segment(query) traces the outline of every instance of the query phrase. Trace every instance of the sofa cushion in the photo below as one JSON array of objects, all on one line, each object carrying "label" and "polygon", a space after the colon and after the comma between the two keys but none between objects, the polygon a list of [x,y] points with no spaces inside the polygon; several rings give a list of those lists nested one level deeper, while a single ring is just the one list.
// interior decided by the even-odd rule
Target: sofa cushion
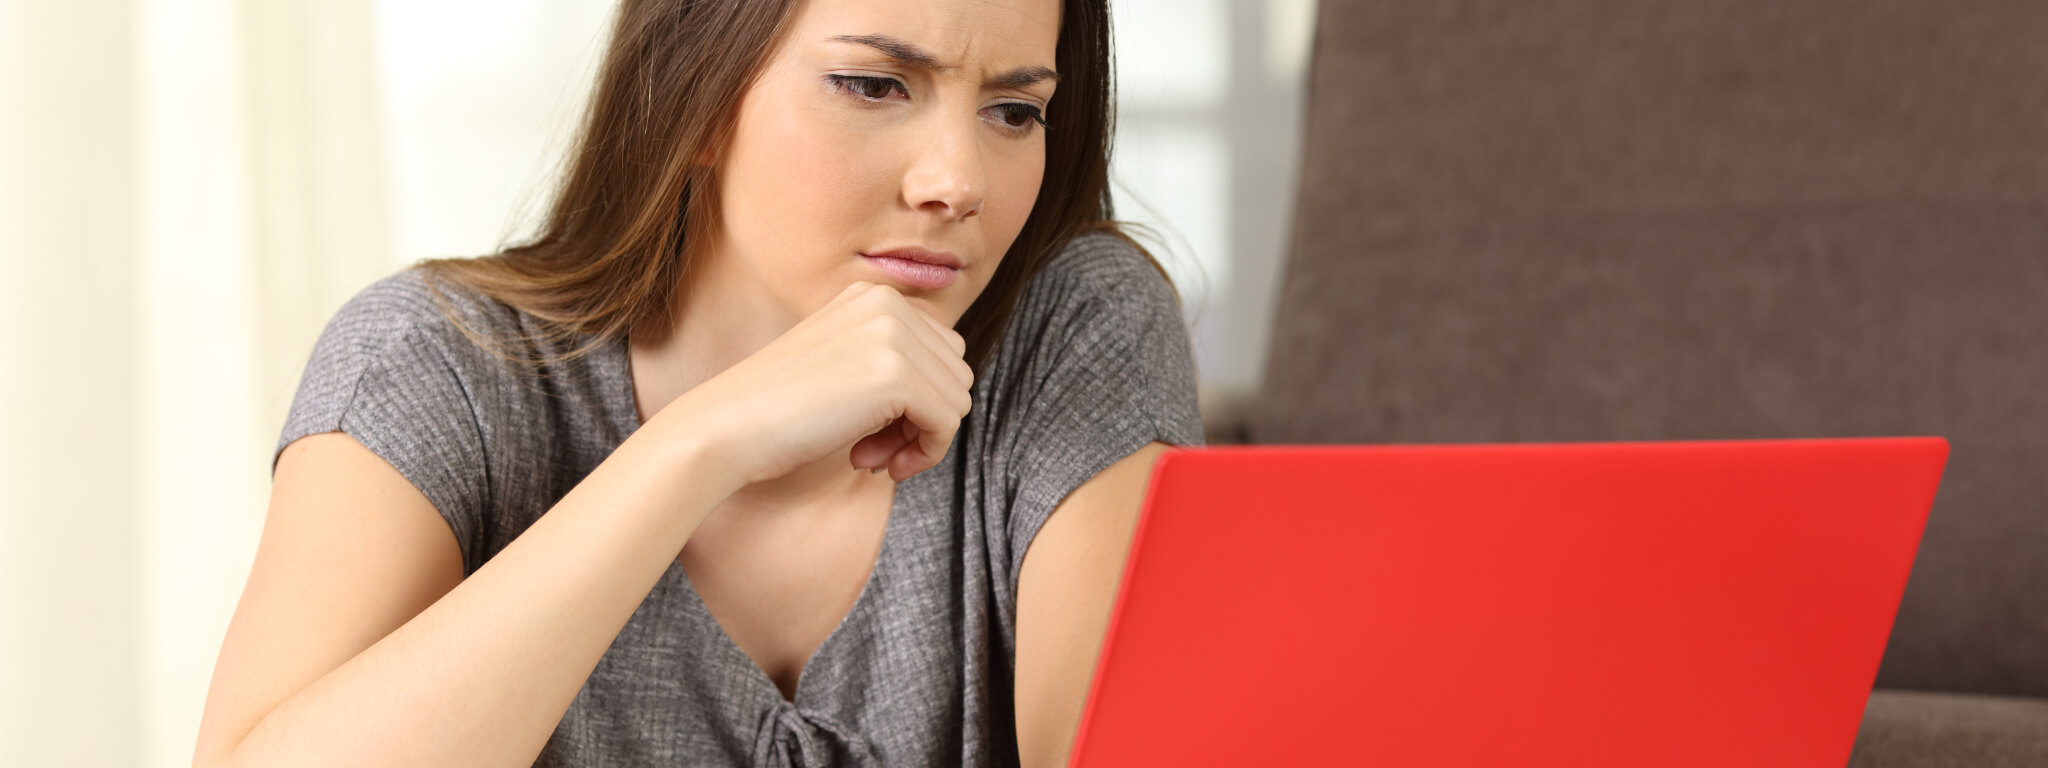
[{"label": "sofa cushion", "polygon": [[1930,766],[1956,766],[1960,768],[2037,768],[2048,765],[2048,700],[1881,690],[1871,695],[1849,764],[1850,768],[1926,768]]},{"label": "sofa cushion", "polygon": [[2048,407],[2048,90],[2048,4],[2034,0],[1724,0],[1696,3],[1357,0],[1320,3],[1296,233],[1250,439],[1267,444],[1749,438],[1931,434],[1949,437],[1954,450],[1878,677],[1880,686],[2048,697]]}]

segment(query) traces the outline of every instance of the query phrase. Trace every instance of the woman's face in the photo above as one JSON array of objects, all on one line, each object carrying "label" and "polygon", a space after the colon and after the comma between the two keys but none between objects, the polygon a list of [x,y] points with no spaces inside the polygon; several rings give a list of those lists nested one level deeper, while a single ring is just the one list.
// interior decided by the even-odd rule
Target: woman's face
[{"label": "woman's face", "polygon": [[791,322],[811,314],[856,280],[893,285],[944,323],[954,324],[981,292],[1029,215],[1041,183],[1045,159],[1044,117],[1057,82],[1053,69],[1060,13],[1058,0],[805,0],[786,37],[740,105],[734,138],[719,158],[721,227],[704,274],[721,289],[756,293]]}]

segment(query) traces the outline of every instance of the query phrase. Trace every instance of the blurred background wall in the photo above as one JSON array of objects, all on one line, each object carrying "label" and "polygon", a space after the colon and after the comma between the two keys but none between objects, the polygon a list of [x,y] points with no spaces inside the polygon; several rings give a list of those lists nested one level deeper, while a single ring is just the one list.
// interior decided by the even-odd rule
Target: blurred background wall
[{"label": "blurred background wall", "polygon": [[[541,209],[600,52],[611,3],[589,0],[0,0],[0,410],[0,738],[11,766],[186,766],[215,655],[254,553],[267,497],[270,453],[310,347],[328,316],[362,286],[423,256],[484,254],[525,232]],[[1302,83],[1316,0],[1116,0],[1121,99],[1117,191],[1120,216],[1154,226],[1192,322],[1206,398],[1225,399],[1256,384],[1292,199]]]}]

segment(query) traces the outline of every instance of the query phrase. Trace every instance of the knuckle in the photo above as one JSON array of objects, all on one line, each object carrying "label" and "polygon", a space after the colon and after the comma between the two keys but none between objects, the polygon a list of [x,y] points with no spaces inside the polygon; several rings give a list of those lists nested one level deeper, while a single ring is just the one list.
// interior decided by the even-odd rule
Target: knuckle
[{"label": "knuckle", "polygon": [[833,303],[858,305],[862,303],[863,299],[872,288],[874,284],[863,281],[857,281],[848,285],[833,301]]},{"label": "knuckle", "polygon": [[876,339],[886,342],[892,342],[896,340],[901,329],[901,322],[891,315],[881,314],[870,318],[862,323],[862,328]]},{"label": "knuckle", "polygon": [[877,354],[872,363],[874,373],[883,383],[893,383],[902,381],[912,368],[911,361],[901,353],[893,349],[886,349]]},{"label": "knuckle", "polygon": [[899,346],[906,342],[914,339],[914,335],[911,329],[899,318],[891,314],[884,314],[874,319],[874,331],[878,339],[892,346]]},{"label": "knuckle", "polygon": [[898,342],[914,341],[916,337],[914,330],[899,317],[892,314],[888,316],[887,331],[890,340]]}]

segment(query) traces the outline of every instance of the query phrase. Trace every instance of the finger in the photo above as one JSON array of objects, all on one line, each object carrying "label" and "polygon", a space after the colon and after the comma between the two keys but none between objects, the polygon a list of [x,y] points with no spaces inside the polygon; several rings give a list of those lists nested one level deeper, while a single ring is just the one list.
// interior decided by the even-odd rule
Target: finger
[{"label": "finger", "polygon": [[964,355],[966,351],[966,344],[963,336],[954,328],[943,323],[934,315],[915,305],[909,307],[934,330],[937,334],[943,338],[956,355]]},{"label": "finger", "polygon": [[945,328],[917,309],[906,305],[905,310],[911,317],[904,320],[905,324],[918,334],[919,340],[961,388],[970,390],[974,381],[974,372],[962,357],[964,346],[956,346],[952,341],[959,336],[950,329]]},{"label": "finger", "polygon": [[[892,478],[900,482],[937,465],[943,458],[943,448],[935,455],[917,440],[912,440],[888,457],[886,467]],[[925,433],[919,432],[920,437]]]},{"label": "finger", "polygon": [[832,299],[810,315],[807,319],[830,315],[835,311],[847,306],[857,304],[864,297],[874,292],[877,286],[867,282],[855,282],[850,284]]},{"label": "finger", "polygon": [[918,332],[899,317],[887,315],[875,319],[875,332],[883,334],[888,348],[881,354],[893,354],[908,362],[910,369],[934,390],[940,402],[958,408],[962,416],[971,405],[972,371],[966,367],[964,361],[947,353],[935,352],[925,343],[912,338]]},{"label": "finger", "polygon": [[828,307],[847,302],[868,292],[877,285],[866,281],[855,281],[842,290],[835,298],[825,305]]},{"label": "finger", "polygon": [[966,410],[962,404],[949,401],[946,395],[927,383],[921,397],[914,397],[906,409],[906,434],[914,439],[889,458],[890,475],[899,482],[939,463],[949,448]]},{"label": "finger", "polygon": [[932,338],[940,342],[940,348],[950,349],[955,356],[963,356],[966,351],[966,344],[963,336],[955,329],[940,320],[924,306],[915,303],[890,286],[880,285],[881,290],[872,291],[879,301],[886,303],[891,311],[909,322],[915,318],[932,331]]},{"label": "finger", "polygon": [[943,455],[931,458],[917,443],[911,443],[891,456],[888,461],[887,470],[893,480],[901,482],[936,466],[943,459]]},{"label": "finger", "polygon": [[962,386],[972,388],[973,372],[963,358],[965,348],[964,341],[958,333],[940,323],[930,315],[912,304],[899,293],[887,286],[877,286],[867,294],[882,312],[894,317],[912,332],[914,338],[944,362],[944,366],[959,380]]},{"label": "finger", "polygon": [[957,369],[961,372],[963,384],[972,387],[973,371],[965,362],[966,344],[963,336],[954,329],[941,322],[934,316],[915,305],[904,302],[903,307],[918,321],[943,345],[943,349],[951,353],[948,357],[959,362]]}]

